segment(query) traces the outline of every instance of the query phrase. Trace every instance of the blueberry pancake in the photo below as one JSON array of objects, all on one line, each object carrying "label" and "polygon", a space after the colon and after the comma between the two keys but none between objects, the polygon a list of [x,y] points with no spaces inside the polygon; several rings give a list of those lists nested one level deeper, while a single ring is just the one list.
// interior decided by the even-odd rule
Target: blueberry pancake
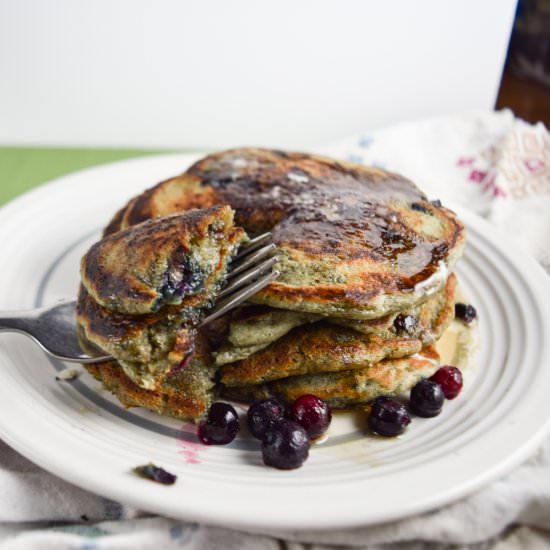
[{"label": "blueberry pancake", "polygon": [[185,304],[185,300],[202,292],[206,300],[211,298],[224,278],[228,263],[238,246],[246,237],[245,231],[233,225],[233,212],[229,206],[218,206],[206,209],[195,210],[146,221],[104,238],[92,246],[81,261],[81,280],[88,293],[100,305],[115,312],[132,315],[154,313],[167,304]]},{"label": "blueberry pancake", "polygon": [[334,408],[344,408],[353,404],[366,403],[382,395],[394,395],[406,391],[416,384],[420,379],[429,377],[437,370],[439,365],[437,353],[431,348],[425,348],[422,352],[398,359],[387,359],[361,369],[295,376],[259,385],[223,387],[223,397],[248,402],[257,399],[263,399],[273,396],[291,404],[300,396],[311,393],[324,400]]},{"label": "blueberry pancake", "polygon": [[[248,306],[235,313],[229,320],[226,345],[214,352],[216,364],[221,365],[235,362],[255,354],[251,361],[263,362],[262,356],[256,353],[272,344],[297,327],[323,320],[327,323],[353,329],[363,335],[377,337],[378,340],[385,340],[386,348],[390,341],[397,345],[403,339],[416,339],[421,347],[431,344],[437,340],[453,318],[456,281],[455,275],[451,273],[444,288],[432,295],[422,304],[401,312],[388,315],[377,319],[361,320],[338,318],[324,318],[316,314],[309,314],[271,308],[264,306]],[[317,323],[304,331],[315,337]],[[300,331],[294,331],[286,340],[292,340]],[[277,347],[273,346],[272,351],[277,354]],[[367,338],[362,337],[362,341],[366,342]],[[235,364],[234,368],[239,368],[239,364]]]},{"label": "blueberry pancake", "polygon": [[315,324],[298,327],[269,346],[240,361],[222,366],[220,370],[222,383],[226,386],[239,386],[255,384],[299,375],[357,369],[376,363],[390,357],[403,357],[420,351],[422,347],[420,340],[396,336],[386,339],[364,335],[352,329],[330,325],[324,321]]},{"label": "blueberry pancake", "polygon": [[445,286],[439,291],[430,295],[428,299],[419,305],[399,312],[390,314],[376,319],[364,320],[333,318],[328,319],[331,323],[351,328],[363,334],[373,334],[383,338],[391,338],[395,333],[404,337],[418,338],[424,346],[432,344],[438,340],[453,318],[457,281],[453,272],[448,276]]},{"label": "blueberry pancake", "polygon": [[327,320],[310,323],[294,328],[283,337],[242,359],[222,366],[220,370],[222,383],[226,386],[240,386],[253,385],[299,375],[324,373],[362,369],[388,359],[399,358],[415,354],[438,339],[453,318],[454,310],[455,278],[453,274],[449,279],[445,289],[418,308],[394,317],[392,325],[385,319],[378,325],[372,321],[368,330],[359,331],[354,328],[333,325]]},{"label": "blueberry pancake", "polygon": [[243,147],[211,155],[199,161],[183,175],[163,182],[134,199],[113,220],[107,229],[111,232],[146,219],[180,211],[188,205],[209,206],[216,203],[229,204],[235,211],[236,223],[252,235],[270,229],[278,246],[281,276],[253,298],[252,302],[282,309],[353,319],[377,318],[412,306],[426,299],[430,294],[442,288],[450,271],[460,256],[465,242],[463,225],[450,210],[429,202],[424,194],[411,182],[401,176],[382,170],[306,154]]},{"label": "blueberry pancake", "polygon": [[177,306],[166,306],[161,313],[145,315],[126,315],[112,311],[98,304],[82,286],[77,304],[77,324],[84,343],[90,342],[115,358],[125,375],[137,385],[146,389],[158,388],[167,374],[185,364],[195,346],[196,332],[192,327],[198,323],[201,307],[205,301],[204,295],[194,295],[195,306],[181,309]]},{"label": "blueberry pancake", "polygon": [[115,361],[98,364],[89,364],[85,365],[89,372],[120,400],[126,408],[138,406],[144,407],[162,415],[168,415],[185,420],[201,418],[208,409],[215,395],[215,379],[216,369],[212,364],[208,348],[203,339],[199,337],[196,341],[194,350],[183,367],[178,369],[163,377],[161,384],[155,389],[145,389],[131,380]]}]

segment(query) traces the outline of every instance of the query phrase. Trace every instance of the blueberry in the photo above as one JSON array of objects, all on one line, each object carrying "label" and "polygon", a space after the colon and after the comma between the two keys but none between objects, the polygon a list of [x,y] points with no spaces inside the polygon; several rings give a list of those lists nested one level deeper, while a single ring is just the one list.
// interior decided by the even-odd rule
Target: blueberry
[{"label": "blueberry", "polygon": [[442,207],[442,205],[441,200],[437,199],[433,199],[435,200],[431,200],[430,202],[434,207],[438,208]]},{"label": "blueberry", "polygon": [[419,211],[425,213],[429,213],[429,211],[427,207],[422,204],[418,202],[414,202],[412,203],[411,204],[411,209],[417,211]]},{"label": "blueberry", "polygon": [[280,420],[265,434],[262,445],[262,453],[264,464],[280,469],[294,469],[300,467],[308,457],[310,445],[309,438],[305,429],[297,423],[287,420]]},{"label": "blueberry", "polygon": [[441,387],[446,399],[453,399],[460,393],[463,384],[462,373],[457,367],[451,366],[445,366],[438,369],[429,379],[430,380],[436,382]]},{"label": "blueberry", "polygon": [[159,292],[163,299],[168,301],[180,298],[193,293],[203,288],[206,276],[199,264],[189,256],[182,249],[178,249],[173,255],[171,261],[171,267],[164,273],[162,285]]},{"label": "blueberry", "polygon": [[177,478],[177,476],[168,472],[162,468],[157,466],[152,463],[148,463],[148,464],[136,467],[132,470],[139,476],[162,484],[169,485],[174,484]]},{"label": "blueberry", "polygon": [[409,413],[403,404],[389,397],[381,396],[374,400],[368,420],[368,425],[371,430],[379,435],[391,437],[399,435],[403,433],[411,420]]},{"label": "blueberry", "polygon": [[205,445],[222,445],[230,443],[235,437],[239,430],[239,421],[237,413],[233,407],[229,404],[221,402],[216,402],[211,405],[205,422],[200,425],[198,429],[198,437]]},{"label": "blueberry", "polygon": [[411,335],[415,332],[417,325],[417,321],[415,317],[408,315],[398,314],[394,321],[394,327],[397,333],[406,333]]},{"label": "blueberry", "polygon": [[275,398],[269,398],[265,400],[253,402],[248,409],[247,418],[248,427],[251,434],[256,438],[261,440],[267,431],[271,429],[275,423],[283,419],[285,415],[285,406]]},{"label": "blueberry", "polygon": [[466,323],[470,323],[477,318],[477,314],[476,310],[472,305],[461,303],[455,303],[455,317],[462,320]]},{"label": "blueberry", "polygon": [[235,178],[231,177],[215,177],[219,174],[214,174],[211,178],[209,182],[214,188],[224,189],[235,181]]},{"label": "blueberry", "polygon": [[443,391],[437,383],[431,380],[423,379],[412,388],[410,395],[410,405],[413,412],[419,416],[424,417],[432,417],[437,416],[441,412],[445,398]]},{"label": "blueberry", "polygon": [[313,439],[322,435],[328,428],[330,424],[332,416],[330,408],[326,402],[319,398],[313,395],[308,394],[302,396],[296,400],[291,409],[290,414],[290,419],[302,426],[307,432],[309,437]]}]

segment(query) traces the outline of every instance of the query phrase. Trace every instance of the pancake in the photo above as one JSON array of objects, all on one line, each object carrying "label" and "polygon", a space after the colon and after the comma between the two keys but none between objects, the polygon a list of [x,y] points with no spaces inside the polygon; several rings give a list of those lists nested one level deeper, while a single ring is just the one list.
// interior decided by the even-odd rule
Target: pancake
[{"label": "pancake", "polygon": [[89,295],[100,305],[115,312],[134,315],[154,313],[167,304],[184,304],[187,298],[202,293],[206,300],[210,299],[224,279],[228,264],[237,247],[247,237],[243,230],[233,226],[233,212],[229,206],[217,206],[209,209],[193,210],[181,214],[150,220],[105,237],[91,247],[81,261],[81,280]]},{"label": "pancake", "polygon": [[344,408],[353,404],[366,403],[382,395],[396,395],[412,388],[420,379],[430,377],[438,368],[438,355],[433,349],[429,348],[417,354],[397,359],[387,359],[364,368],[337,372],[296,376],[264,384],[245,386],[223,387],[222,394],[225,398],[248,402],[274,396],[288,403],[292,403],[299,397],[306,394],[312,394],[324,400],[334,408]]},{"label": "pancake", "polygon": [[213,188],[203,186],[199,178],[188,174],[184,174],[163,181],[130,200],[124,207],[117,212],[104,231],[104,236],[111,234],[149,219],[171,215],[193,209],[207,208],[222,203]]},{"label": "pancake", "polygon": [[439,291],[433,294],[424,302],[417,306],[376,319],[366,320],[331,318],[327,320],[335,324],[348,327],[367,335],[374,334],[381,338],[390,338],[396,334],[406,337],[419,338],[423,346],[431,345],[438,339],[454,317],[454,307],[457,281],[455,276],[452,272],[448,277],[445,286]]},{"label": "pancake", "polygon": [[106,237],[91,247],[81,262],[82,285],[77,305],[77,321],[82,339],[90,342],[114,357],[127,377],[139,387],[150,390],[157,389],[168,374],[183,367],[195,349],[196,332],[193,327],[199,322],[203,308],[211,306],[217,291],[224,281],[229,263],[238,246],[247,237],[243,230],[233,226],[233,213],[229,206],[217,206],[208,209],[196,210],[146,221]]},{"label": "pancake", "polygon": [[146,219],[166,215],[193,206],[209,206],[213,204],[229,204],[235,211],[235,222],[252,235],[270,229],[278,249],[280,277],[253,297],[252,302],[277,308],[343,318],[372,319],[415,306],[443,287],[450,271],[460,256],[465,242],[463,225],[450,210],[434,204],[411,182],[401,176],[382,170],[301,153],[290,153],[274,150],[244,148],[217,153],[200,160],[181,176],[163,182],[131,201],[123,211],[117,214],[107,230],[113,232]]},{"label": "pancake", "polygon": [[[408,179],[386,171],[307,154],[244,147],[206,156],[179,176],[164,181],[137,196],[116,213],[104,232],[104,237],[84,258],[77,318],[83,337],[114,356],[116,361],[86,367],[127,406],[137,405],[180,418],[200,418],[220,388],[227,397],[250,400],[274,395],[291,402],[304,393],[314,393],[337,408],[404,391],[437,369],[437,357],[428,346],[437,340],[453,316],[455,279],[451,272],[465,245],[464,227],[453,212],[430,200]],[[232,256],[247,234],[254,235],[270,230],[277,248],[279,277],[251,298],[246,306],[198,332],[195,328],[203,310],[214,302]]]},{"label": "pancake", "polygon": [[298,327],[266,348],[257,352],[243,360],[223,366],[220,370],[222,383],[227,386],[251,385],[296,375],[357,369],[376,363],[388,357],[401,357],[418,352],[422,347],[421,340],[396,336],[388,339],[382,339],[372,335],[368,336],[348,328],[333,326],[323,321],[315,324]]},{"label": "pancake", "polygon": [[254,346],[271,343],[283,336],[295,327],[322,319],[319,315],[310,314],[272,308],[265,306],[247,306],[234,313],[229,321],[229,331],[227,337],[228,343],[236,347]]},{"label": "pancake", "polygon": [[[375,336],[380,339],[395,342],[396,337],[419,340],[422,346],[429,345],[437,340],[453,318],[454,314],[454,300],[456,285],[456,277],[451,273],[444,288],[431,296],[419,306],[377,319],[367,320],[359,320],[335,318],[324,318],[325,322],[350,328],[365,335]],[[299,313],[262,306],[245,307],[230,318],[226,345],[214,352],[216,364],[223,365],[244,359],[265,348],[298,326],[315,322],[321,319],[319,315]],[[307,332],[313,333],[317,325],[313,325]],[[255,361],[256,358],[251,357],[250,361]],[[261,362],[263,358],[256,359]]]},{"label": "pancake", "polygon": [[124,372],[135,384],[146,389],[154,389],[160,385],[165,375],[182,365],[194,350],[196,334],[192,326],[198,323],[201,307],[205,301],[204,296],[198,295],[194,297],[196,307],[189,307],[182,310],[177,306],[165,307],[162,312],[150,315],[132,316],[117,313],[101,306],[81,287],[76,312],[77,326],[83,339],[93,344],[115,358]]},{"label": "pancake", "polygon": [[165,377],[159,387],[154,390],[147,390],[134,383],[125,373],[115,361],[111,361],[98,364],[85,364],[86,369],[110,391],[115,395],[126,408],[138,406],[144,407],[162,415],[168,415],[184,420],[198,420],[206,413],[215,396],[215,376],[216,368],[212,366],[208,349],[202,339],[198,338],[195,350],[185,367]]}]

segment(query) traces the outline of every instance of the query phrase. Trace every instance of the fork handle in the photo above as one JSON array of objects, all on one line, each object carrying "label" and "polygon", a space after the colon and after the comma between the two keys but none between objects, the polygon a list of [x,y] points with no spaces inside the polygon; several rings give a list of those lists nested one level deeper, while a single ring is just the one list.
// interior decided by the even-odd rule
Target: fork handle
[{"label": "fork handle", "polygon": [[28,332],[30,317],[26,316],[24,312],[18,311],[16,312],[6,311],[4,312],[0,312],[0,332],[9,331],[17,331]]}]

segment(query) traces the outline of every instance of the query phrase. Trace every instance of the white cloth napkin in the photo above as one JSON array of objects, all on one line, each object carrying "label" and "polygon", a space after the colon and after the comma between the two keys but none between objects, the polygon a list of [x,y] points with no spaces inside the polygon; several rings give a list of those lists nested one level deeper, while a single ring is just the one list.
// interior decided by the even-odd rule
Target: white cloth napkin
[{"label": "white cloth napkin", "polygon": [[[253,534],[154,516],[79,489],[45,472],[0,442],[0,549],[77,549],[81,550],[166,548],[264,550],[286,548],[290,550],[337,548],[401,549],[466,548],[508,550],[514,548],[550,548],[550,437],[531,459],[508,475],[467,498],[435,511],[388,524],[345,531]],[[487,218],[499,228],[505,237],[516,240],[550,272],[550,136],[542,124],[533,126],[514,118],[509,111],[494,113],[470,114],[423,121],[368,134],[317,150],[335,157],[383,167],[410,177],[433,199],[464,205]]]}]

